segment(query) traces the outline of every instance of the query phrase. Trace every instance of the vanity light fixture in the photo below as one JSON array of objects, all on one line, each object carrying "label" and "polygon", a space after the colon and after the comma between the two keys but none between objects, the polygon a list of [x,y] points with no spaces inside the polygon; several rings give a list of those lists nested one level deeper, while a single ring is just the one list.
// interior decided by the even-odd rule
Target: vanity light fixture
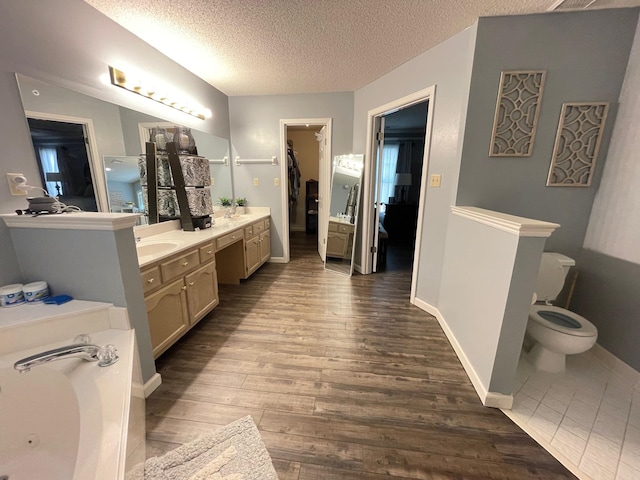
[{"label": "vanity light fixture", "polygon": [[137,76],[130,73],[128,74],[121,70],[111,66],[109,66],[110,81],[112,85],[116,86],[150,99],[204,120],[212,116],[211,110],[184,100],[176,98],[168,93],[156,87],[152,81],[142,79]]}]

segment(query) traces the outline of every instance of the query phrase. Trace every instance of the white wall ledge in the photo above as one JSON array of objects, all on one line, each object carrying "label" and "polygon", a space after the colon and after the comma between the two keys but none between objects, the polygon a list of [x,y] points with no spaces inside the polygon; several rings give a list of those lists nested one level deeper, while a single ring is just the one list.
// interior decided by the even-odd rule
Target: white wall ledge
[{"label": "white wall ledge", "polygon": [[72,213],[50,214],[34,216],[26,214],[21,215],[13,214],[0,215],[9,228],[59,229],[64,230],[93,230],[114,231],[134,227],[139,214],[108,213],[90,212],[76,212]]},{"label": "white wall ledge", "polygon": [[560,226],[559,224],[526,218],[474,207],[458,206],[452,206],[451,210],[454,215],[460,216],[485,225],[522,237],[538,237],[547,238]]}]

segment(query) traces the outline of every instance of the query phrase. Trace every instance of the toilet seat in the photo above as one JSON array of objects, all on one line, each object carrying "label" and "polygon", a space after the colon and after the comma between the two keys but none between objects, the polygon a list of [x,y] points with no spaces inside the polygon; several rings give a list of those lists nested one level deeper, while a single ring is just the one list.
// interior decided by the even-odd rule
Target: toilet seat
[{"label": "toilet seat", "polygon": [[[597,336],[597,329],[593,324],[583,317],[576,313],[560,307],[545,305],[533,305],[530,310],[529,319],[547,328],[569,335],[583,337],[593,337]],[[575,324],[577,328],[561,325],[561,323]],[[555,319],[559,323],[553,323]]]}]

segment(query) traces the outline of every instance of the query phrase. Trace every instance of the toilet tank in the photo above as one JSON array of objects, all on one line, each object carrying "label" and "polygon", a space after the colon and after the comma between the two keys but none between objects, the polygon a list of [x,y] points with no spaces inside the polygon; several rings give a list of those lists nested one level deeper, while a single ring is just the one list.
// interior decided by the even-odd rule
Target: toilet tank
[{"label": "toilet tank", "polygon": [[562,290],[566,277],[571,266],[575,266],[575,261],[569,257],[558,253],[544,252],[542,255],[535,292],[537,296],[538,301],[546,301],[553,302]]}]

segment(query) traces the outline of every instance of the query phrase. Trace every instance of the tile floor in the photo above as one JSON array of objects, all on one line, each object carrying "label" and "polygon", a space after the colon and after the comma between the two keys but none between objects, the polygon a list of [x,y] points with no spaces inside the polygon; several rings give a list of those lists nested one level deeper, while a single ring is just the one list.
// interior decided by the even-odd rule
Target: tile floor
[{"label": "tile floor", "polygon": [[615,365],[611,355],[596,345],[593,350],[577,355],[567,356],[567,370],[560,374],[536,372],[526,360],[526,353],[521,357],[517,372],[517,382],[512,410],[504,412],[517,424],[582,480],[640,480],[640,375],[625,365]]}]

